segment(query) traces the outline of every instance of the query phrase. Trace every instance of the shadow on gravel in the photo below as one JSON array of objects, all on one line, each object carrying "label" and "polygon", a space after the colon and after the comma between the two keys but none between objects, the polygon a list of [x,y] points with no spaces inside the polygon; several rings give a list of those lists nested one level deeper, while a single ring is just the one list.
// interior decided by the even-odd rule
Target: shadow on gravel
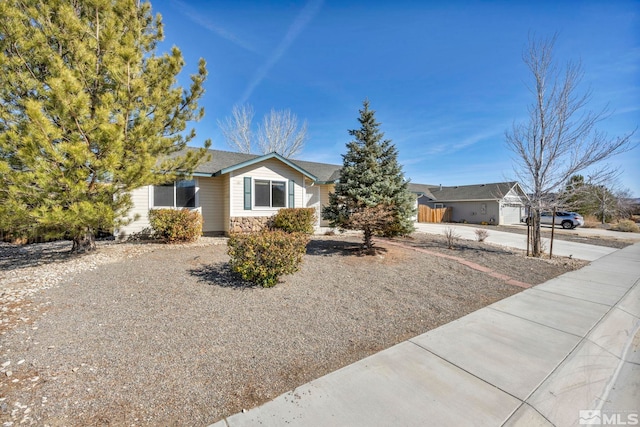
[{"label": "shadow on gravel", "polygon": [[0,242],[0,270],[12,270],[54,263],[80,257],[84,255],[71,253],[72,244],[67,241],[56,241],[58,242],[40,243],[36,243],[24,245],[18,245]]},{"label": "shadow on gravel", "polygon": [[362,249],[362,244],[358,242],[335,240],[311,240],[307,246],[307,255],[316,256],[331,256],[335,255],[348,256],[358,256],[373,255],[387,252],[387,249],[377,246],[373,248],[374,253],[370,253]]},{"label": "shadow on gravel", "polygon": [[204,265],[194,269],[189,270],[189,274],[199,278],[201,282],[205,282],[208,284],[228,288],[245,289],[257,287],[255,284],[241,280],[239,277],[232,272],[227,262],[221,262],[209,265]]}]

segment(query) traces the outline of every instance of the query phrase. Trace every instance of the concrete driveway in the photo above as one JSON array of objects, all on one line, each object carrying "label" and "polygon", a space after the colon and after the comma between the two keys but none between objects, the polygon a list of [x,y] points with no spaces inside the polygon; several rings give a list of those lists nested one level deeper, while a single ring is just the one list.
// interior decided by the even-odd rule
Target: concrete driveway
[{"label": "concrete driveway", "polygon": [[[589,261],[593,261],[616,251],[615,248],[565,241],[554,239],[553,254],[557,256],[566,256]],[[415,223],[416,231],[424,233],[442,235],[445,230],[449,228],[453,229],[462,239],[471,240],[476,240],[475,229],[473,226],[453,224]],[[489,235],[485,241],[492,244],[523,250],[526,250],[527,246],[526,235],[494,230],[488,230]],[[543,238],[543,241],[546,246],[547,253],[550,245],[549,239]]]}]

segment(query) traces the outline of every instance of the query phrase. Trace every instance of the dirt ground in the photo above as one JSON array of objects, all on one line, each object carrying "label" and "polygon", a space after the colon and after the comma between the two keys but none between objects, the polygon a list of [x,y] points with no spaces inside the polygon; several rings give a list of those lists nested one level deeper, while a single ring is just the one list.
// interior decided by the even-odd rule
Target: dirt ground
[{"label": "dirt ground", "polygon": [[416,234],[413,238],[378,241],[376,255],[363,255],[357,237],[331,236],[313,238],[299,272],[285,277],[275,288],[263,289],[241,282],[228,270],[225,239],[206,238],[194,245],[128,244],[103,244],[97,253],[80,257],[70,256],[62,244],[21,247],[5,244],[0,245],[0,422],[16,425],[207,425],[241,410],[256,406],[304,383],[523,290],[453,258],[469,261],[522,283],[534,285],[585,264],[575,260],[557,258],[551,261],[527,258],[520,253],[477,242],[458,242],[454,249],[447,249],[442,237]]}]

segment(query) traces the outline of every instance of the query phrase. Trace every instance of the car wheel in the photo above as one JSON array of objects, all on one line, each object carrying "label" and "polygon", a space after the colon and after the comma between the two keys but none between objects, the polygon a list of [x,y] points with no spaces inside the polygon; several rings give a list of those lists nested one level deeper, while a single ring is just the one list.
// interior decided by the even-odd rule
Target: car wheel
[{"label": "car wheel", "polygon": [[570,221],[566,220],[561,223],[563,229],[569,229],[573,228],[573,223]]}]

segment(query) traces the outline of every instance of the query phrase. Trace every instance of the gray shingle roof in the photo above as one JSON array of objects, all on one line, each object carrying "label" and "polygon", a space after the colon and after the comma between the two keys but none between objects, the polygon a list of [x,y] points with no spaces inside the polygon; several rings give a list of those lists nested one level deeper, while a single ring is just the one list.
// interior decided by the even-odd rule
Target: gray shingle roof
[{"label": "gray shingle roof", "polygon": [[423,194],[431,199],[433,199],[434,198],[431,192],[431,190],[437,186],[423,184],[419,184],[409,183],[408,187],[411,192],[415,193],[419,193]]},{"label": "gray shingle roof", "polygon": [[319,182],[332,182],[339,179],[341,169],[343,165],[338,165],[314,162],[302,161],[300,160],[288,159],[293,163],[317,177]]},{"label": "gray shingle roof", "polygon": [[[434,185],[409,183],[409,190],[415,193],[422,193],[431,200],[445,202],[471,200],[496,200],[501,198],[509,192],[517,183],[513,182],[496,183],[446,187]],[[196,172],[212,175],[220,171],[263,156],[259,155],[209,149],[208,153],[212,156],[210,160],[202,164],[197,168]],[[291,159],[286,159],[317,178],[318,182],[333,182],[339,180],[341,165],[314,162]]]},{"label": "gray shingle roof", "polygon": [[472,200],[497,200],[502,198],[518,183],[514,182],[500,182],[502,183],[479,184],[475,185],[455,186],[444,187],[435,186],[430,188],[430,192],[433,197],[429,196],[432,200],[446,202]]},{"label": "gray shingle roof", "polygon": [[213,174],[227,168],[261,156],[249,154],[216,150],[208,150],[208,153],[212,156],[210,160],[202,164],[197,168],[196,172]]},{"label": "gray shingle roof", "polygon": [[[208,152],[211,156],[210,160],[200,165],[195,172],[207,174],[214,174],[224,169],[261,157],[261,155],[249,154],[210,149]],[[297,160],[293,159],[286,159],[317,178],[321,182],[331,182],[337,180],[339,176],[341,165],[337,165],[322,163]]]}]

